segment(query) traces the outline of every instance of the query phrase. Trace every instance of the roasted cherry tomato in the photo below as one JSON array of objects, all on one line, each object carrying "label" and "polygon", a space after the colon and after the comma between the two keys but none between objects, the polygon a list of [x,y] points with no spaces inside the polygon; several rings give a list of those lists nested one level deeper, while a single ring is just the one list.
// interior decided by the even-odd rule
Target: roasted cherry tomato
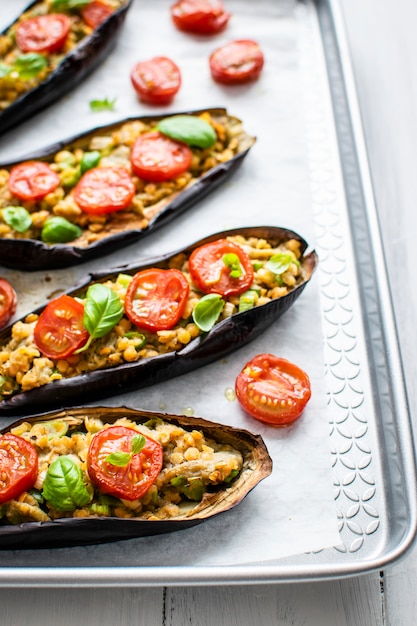
[{"label": "roasted cherry tomato", "polygon": [[64,359],[74,353],[74,351],[81,347],[87,342],[89,335],[83,324],[84,310],[83,304],[68,295],[64,294],[51,301],[41,313],[34,329],[34,342],[42,354],[51,359]]},{"label": "roasted cherry tomato", "polygon": [[131,161],[132,167],[136,175],[145,180],[152,182],[162,182],[175,178],[187,170],[190,166],[192,158],[192,152],[188,145],[171,139],[163,135],[156,130],[140,135],[136,140],[132,148],[131,155]]},{"label": "roasted cherry tomato", "polygon": [[171,7],[171,16],[175,25],[179,30],[191,32],[199,34],[214,34],[223,30],[227,24],[231,16],[227,13],[221,0],[180,0]]},{"label": "roasted cherry tomato", "polygon": [[0,505],[17,497],[26,490],[32,488],[37,478],[38,470],[38,457],[34,446],[23,438],[9,433],[0,436]]},{"label": "roasted cherry tomato", "polygon": [[93,0],[88,4],[81,10],[81,14],[84,21],[87,25],[94,29],[101,25],[114,11],[114,9],[106,3],[99,0]]},{"label": "roasted cherry tomato", "polygon": [[0,329],[5,326],[16,311],[17,302],[17,298],[16,293],[14,289],[11,285],[6,279],[0,278]]},{"label": "roasted cherry tomato", "polygon": [[24,20],[17,26],[16,33],[16,42],[18,47],[22,52],[51,53],[59,51],[64,45],[70,30],[71,24],[71,19],[66,15],[57,13],[53,14],[42,15]]},{"label": "roasted cherry tomato", "polygon": [[76,203],[85,213],[97,215],[109,213],[121,210],[126,208],[130,205],[136,190],[132,179],[129,173],[125,168],[107,167],[97,167],[89,170],[84,174],[77,184],[73,191],[73,196]]},{"label": "roasted cherry tomato", "polygon": [[191,254],[189,260],[189,271],[193,282],[203,293],[215,293],[226,297],[243,293],[250,287],[253,281],[253,269],[250,258],[241,247],[225,239],[221,239],[203,245],[195,249]]},{"label": "roasted cherry tomato", "polygon": [[[100,431],[94,435],[89,447],[87,459],[87,470],[91,479],[104,493],[127,500],[132,501],[142,497],[154,483],[161,470],[163,462],[163,448],[159,443],[133,429],[122,426],[111,426]],[[124,465],[110,463],[110,455],[121,454],[125,455]],[[140,451],[135,453],[135,439],[139,437],[145,437],[145,442]]]},{"label": "roasted cherry tomato", "polygon": [[132,323],[139,327],[153,332],[169,329],[176,325],[183,313],[187,302],[189,291],[189,284],[180,270],[172,269],[166,270],[153,268],[141,271],[134,275],[127,289],[125,299],[125,311]]},{"label": "roasted cherry tomato", "polygon": [[212,76],[215,81],[226,84],[237,84],[255,80],[260,76],[264,63],[264,56],[258,44],[252,40],[236,40],[222,46],[215,50],[209,57],[209,65]]},{"label": "roasted cherry tomato", "polygon": [[181,75],[179,67],[170,59],[166,57],[155,57],[149,60],[139,62],[134,66],[130,76],[134,88],[138,95],[140,100],[146,103],[158,105],[164,105],[170,103],[180,88],[181,84]]},{"label": "roasted cherry tomato", "polygon": [[60,183],[60,178],[51,168],[48,164],[40,161],[27,161],[13,167],[10,172],[8,184],[12,194],[22,200],[38,200],[43,198],[57,188]]},{"label": "roasted cherry tomato", "polygon": [[260,354],[247,363],[237,378],[235,388],[237,398],[244,410],[257,420],[277,426],[290,424],[299,418],[311,396],[311,389],[309,377],[302,369],[285,359],[277,357],[271,354]]}]

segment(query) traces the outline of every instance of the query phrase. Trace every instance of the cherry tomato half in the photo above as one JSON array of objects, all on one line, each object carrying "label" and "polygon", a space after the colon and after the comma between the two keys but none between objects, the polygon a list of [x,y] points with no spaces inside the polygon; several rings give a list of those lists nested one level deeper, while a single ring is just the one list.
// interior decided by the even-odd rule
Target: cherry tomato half
[{"label": "cherry tomato half", "polygon": [[84,304],[65,294],[51,301],[42,312],[39,317],[34,330],[34,342],[43,355],[51,359],[64,359],[74,353],[74,351],[81,347],[87,342],[89,335],[83,324],[84,310]]},{"label": "cherry tomato half", "polygon": [[287,360],[270,354],[260,354],[248,362],[237,377],[235,388],[237,398],[244,410],[257,420],[277,426],[290,424],[299,418],[311,396],[311,388],[308,375],[300,368]]},{"label": "cherry tomato half", "polygon": [[[136,430],[122,426],[111,426],[100,431],[94,435],[89,447],[87,459],[87,471],[92,481],[105,493],[131,501],[138,499],[146,493],[153,484],[161,470],[163,461],[163,449],[161,445],[145,435],[146,443],[139,453],[132,453],[132,439],[139,434]],[[107,459],[109,455],[119,452],[132,455],[126,465],[121,466],[110,463]]]},{"label": "cherry tomato half", "polygon": [[226,12],[222,0],[180,0],[171,7],[171,16],[174,24],[179,30],[191,32],[199,34],[215,34],[223,30],[226,26],[231,16],[230,14]]},{"label": "cherry tomato half", "polygon": [[16,293],[14,289],[11,285],[6,279],[0,278],[0,329],[5,326],[16,311],[17,301],[17,297]]},{"label": "cherry tomato half", "polygon": [[27,161],[13,167],[10,172],[8,184],[12,194],[22,200],[27,200],[32,201],[41,199],[56,189],[60,183],[60,178],[51,168],[48,164],[40,161]]},{"label": "cherry tomato half", "polygon": [[191,254],[189,260],[189,271],[193,282],[203,293],[215,293],[226,297],[243,293],[250,287],[253,281],[253,269],[250,258],[241,247],[225,239],[221,239],[203,245],[195,249]]},{"label": "cherry tomato half", "polygon": [[109,213],[121,210],[126,208],[130,205],[136,190],[132,179],[129,173],[125,168],[105,167],[97,167],[89,170],[84,174],[77,184],[73,191],[73,196],[76,203],[85,213],[97,215]]},{"label": "cherry tomato half", "polygon": [[24,20],[17,26],[16,33],[16,40],[18,48],[23,52],[50,53],[59,51],[64,45],[71,27],[71,19],[66,15],[58,13],[52,14],[42,15]]},{"label": "cherry tomato half", "polygon": [[0,505],[15,498],[33,486],[37,478],[38,470],[38,457],[34,446],[23,438],[9,433],[0,436]]},{"label": "cherry tomato half", "polygon": [[179,270],[173,269],[164,270],[156,268],[152,268],[136,273],[129,284],[125,297],[125,310],[128,317],[135,326],[155,332],[161,330],[167,330],[176,325],[183,313],[187,302],[189,291],[189,285],[184,275]]},{"label": "cherry tomato half", "polygon": [[215,50],[209,57],[209,65],[212,76],[215,81],[226,84],[237,84],[255,80],[259,78],[264,64],[264,56],[258,44],[252,40],[236,40],[222,46]]},{"label": "cherry tomato half", "polygon": [[190,166],[192,158],[192,152],[188,145],[171,139],[156,131],[153,131],[143,134],[138,137],[133,145],[131,153],[131,161],[132,167],[136,175],[145,180],[152,182],[162,182],[173,179],[187,170]]},{"label": "cherry tomato half", "polygon": [[179,67],[170,59],[166,57],[155,57],[149,60],[139,62],[133,68],[130,76],[132,84],[139,97],[140,100],[146,103],[158,105],[164,105],[170,103],[180,88],[181,84],[181,73]]},{"label": "cherry tomato half", "polygon": [[81,15],[85,23],[89,26],[94,29],[101,25],[114,11],[112,7],[106,3],[99,0],[92,0],[91,2],[81,9]]}]

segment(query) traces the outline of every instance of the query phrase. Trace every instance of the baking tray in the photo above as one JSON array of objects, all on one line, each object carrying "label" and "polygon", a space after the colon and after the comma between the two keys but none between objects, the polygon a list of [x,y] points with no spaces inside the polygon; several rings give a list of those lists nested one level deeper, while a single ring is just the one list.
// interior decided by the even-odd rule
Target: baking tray
[{"label": "baking tray", "polygon": [[305,134],[311,186],[311,203],[317,252],[320,259],[319,278],[330,429],[330,458],[341,543],[334,547],[279,559],[275,562],[217,567],[125,567],[119,564],[108,567],[81,564],[77,566],[28,567],[20,557],[18,566],[0,567],[0,584],[6,587],[29,586],[143,586],[278,583],[332,579],[361,574],[380,569],[402,557],[412,545],[416,532],[416,468],[414,443],[381,241],[355,89],[339,0],[303,0],[296,3],[295,15],[298,31],[299,72],[305,123]]}]

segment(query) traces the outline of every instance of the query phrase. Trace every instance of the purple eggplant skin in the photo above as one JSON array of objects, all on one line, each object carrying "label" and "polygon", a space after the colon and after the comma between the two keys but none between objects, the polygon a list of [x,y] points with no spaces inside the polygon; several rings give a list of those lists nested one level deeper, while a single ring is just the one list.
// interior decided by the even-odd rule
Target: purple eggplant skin
[{"label": "purple eggplant skin", "polygon": [[[126,4],[116,11],[87,37],[82,40],[65,58],[51,74],[38,86],[22,95],[3,111],[0,114],[0,134],[4,133],[47,107],[72,90],[110,54],[116,44],[117,38],[133,0],[126,0]],[[39,1],[35,0],[25,8],[25,12]],[[10,25],[3,32],[7,31]]]},{"label": "purple eggplant skin", "polygon": [[[20,393],[0,402],[0,417],[11,415],[29,415],[59,407],[71,406],[75,399],[79,402],[92,402],[98,399],[144,388],[149,386],[189,372],[223,357],[256,338],[290,308],[295,301],[301,294],[317,267],[318,257],[314,250],[305,254],[308,244],[300,235],[288,229],[270,226],[258,226],[223,231],[198,241],[190,246],[164,256],[148,260],[139,266],[126,266],[89,275],[88,279],[67,293],[73,296],[85,293],[87,286],[94,282],[102,282],[115,277],[121,272],[133,274],[147,268],[163,266],[169,258],[183,252],[188,255],[194,248],[220,238],[237,235],[259,237],[278,243],[292,239],[300,240],[302,253],[301,262],[307,270],[307,279],[286,295],[261,306],[236,314],[216,324],[210,331],[199,336],[178,352],[170,352],[135,362],[93,371],[67,379],[61,379],[29,391]],[[8,342],[11,332],[11,324],[0,333],[0,342],[3,346]],[[43,309],[44,305],[34,311],[39,314]]]},{"label": "purple eggplant skin", "polygon": [[227,511],[239,504],[257,484],[272,473],[272,461],[262,437],[245,430],[212,422],[202,418],[172,415],[123,407],[82,407],[25,418],[1,429],[0,434],[7,432],[22,421],[32,422],[80,417],[98,417],[105,423],[113,423],[123,416],[137,423],[144,423],[151,419],[158,418],[186,429],[199,429],[208,437],[220,443],[228,443],[241,452],[243,457],[243,467],[239,476],[226,488],[210,496],[209,501],[196,507],[196,511],[190,516],[184,519],[153,521],[136,519],[108,518],[64,518],[46,522],[28,522],[17,525],[5,524],[0,523],[0,550],[63,547],[102,543],[137,537],[143,537],[173,532],[189,528]]},{"label": "purple eggplant skin", "polygon": [[[164,225],[202,199],[226,181],[242,163],[256,139],[248,135],[245,141],[245,147],[230,160],[211,169],[188,188],[184,190],[175,197],[151,220],[145,229],[132,229],[105,237],[85,248],[75,246],[70,243],[48,245],[39,240],[0,238],[0,264],[7,267],[24,271],[33,271],[66,268],[118,250],[136,242]],[[110,131],[124,123],[138,119],[146,122],[154,120],[158,121],[167,117],[167,114],[126,118],[105,126],[100,126],[41,149],[9,163],[0,163],[0,168],[9,167],[25,161],[45,159],[84,138],[104,130]],[[224,108],[209,108],[204,110],[214,114],[228,114]],[[180,114],[191,114],[198,115],[202,110],[180,112]]]}]

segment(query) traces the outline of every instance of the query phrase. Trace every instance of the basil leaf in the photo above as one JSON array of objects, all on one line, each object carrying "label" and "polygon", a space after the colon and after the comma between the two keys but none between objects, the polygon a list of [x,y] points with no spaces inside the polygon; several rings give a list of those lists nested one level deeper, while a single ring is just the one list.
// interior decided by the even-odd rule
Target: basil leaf
[{"label": "basil leaf", "polygon": [[25,80],[32,78],[41,72],[47,65],[47,61],[44,55],[37,53],[27,53],[21,55],[16,58],[13,65],[13,69],[19,73],[19,77]]},{"label": "basil leaf", "polygon": [[291,253],[279,252],[270,258],[265,265],[265,268],[269,270],[273,273],[277,275],[281,274],[288,270],[290,264],[296,262],[295,258]]},{"label": "basil leaf", "polygon": [[252,309],[255,305],[258,294],[255,290],[249,290],[240,295],[239,302],[238,312],[243,312]]},{"label": "basil leaf", "polygon": [[87,291],[84,307],[84,325],[90,336],[86,344],[75,352],[79,353],[87,349],[90,345],[93,339],[102,337],[112,330],[112,329],[120,320],[123,315],[124,309],[122,304],[116,293],[111,289],[100,283],[97,283],[90,286]]},{"label": "basil leaf", "polygon": [[61,216],[53,216],[46,220],[42,229],[41,234],[42,241],[46,243],[65,243],[74,240],[82,234],[82,229]]},{"label": "basil leaf", "polygon": [[130,453],[120,452],[115,452],[110,454],[106,457],[105,461],[110,464],[119,467],[125,467],[129,463],[131,458],[131,454]]},{"label": "basil leaf", "polygon": [[90,4],[91,0],[53,0],[53,5],[52,5],[54,9],[68,10],[82,8],[89,4]]},{"label": "basil leaf", "polygon": [[72,511],[89,503],[90,496],[84,483],[81,469],[77,463],[68,456],[58,456],[51,464],[49,468],[44,481],[42,495],[55,509],[62,511]]},{"label": "basil leaf", "polygon": [[115,98],[111,100],[110,101],[107,97],[103,99],[102,100],[96,99],[91,100],[89,104],[90,104],[90,109],[95,112],[99,112],[101,111],[108,110],[113,111],[117,99]]},{"label": "basil leaf", "polygon": [[195,146],[201,148],[208,148],[215,144],[217,140],[217,135],[214,129],[209,123],[198,117],[190,115],[176,115],[162,120],[157,124],[158,130],[163,134],[171,138],[185,143],[191,146]]},{"label": "basil leaf", "polygon": [[0,78],[2,78],[6,76],[11,73],[12,69],[13,68],[4,63],[0,63]]},{"label": "basil leaf", "polygon": [[230,276],[233,278],[238,278],[242,276],[242,266],[239,258],[237,254],[233,253],[228,253],[223,256],[223,261],[226,266],[230,269]]},{"label": "basil leaf", "polygon": [[97,166],[101,159],[101,153],[98,151],[85,152],[82,158],[80,164],[80,170],[81,174],[85,173],[88,170],[93,168]]},{"label": "basil leaf", "polygon": [[24,207],[16,206],[9,206],[2,209],[2,216],[5,223],[16,231],[22,233],[26,231],[31,227],[32,223],[32,219],[30,214]]},{"label": "basil leaf", "polygon": [[214,326],[222,311],[225,303],[219,294],[207,294],[201,298],[201,299],[195,307],[192,315],[194,321],[198,328],[204,332],[208,332]]},{"label": "basil leaf", "polygon": [[137,434],[132,437],[131,446],[132,454],[137,454],[145,447],[146,443],[146,438],[142,435],[141,434]]}]

